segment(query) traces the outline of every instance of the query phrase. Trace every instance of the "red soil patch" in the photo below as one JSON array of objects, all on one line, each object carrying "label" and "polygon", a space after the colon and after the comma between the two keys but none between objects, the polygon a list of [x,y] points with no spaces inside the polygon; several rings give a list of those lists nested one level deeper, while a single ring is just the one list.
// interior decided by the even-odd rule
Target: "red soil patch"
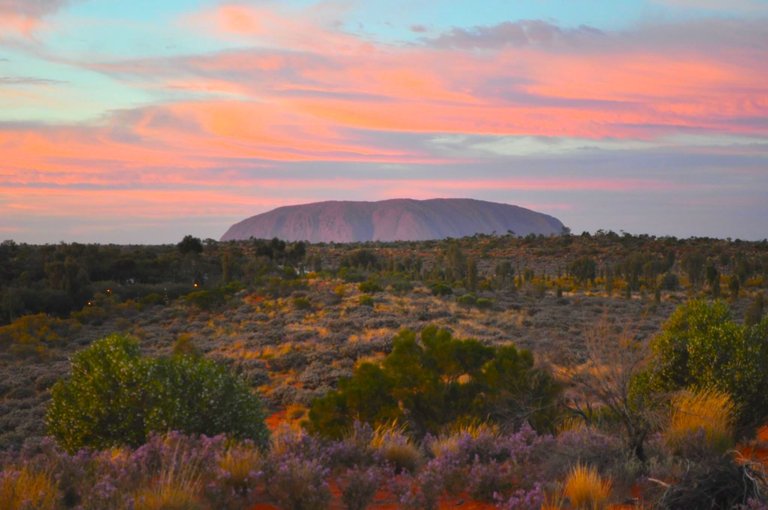
[{"label": "red soil patch", "polygon": [[286,410],[280,410],[265,419],[265,423],[269,429],[269,430],[274,432],[280,425],[286,421]]},{"label": "red soil patch", "polygon": [[768,470],[768,425],[767,425],[760,428],[757,432],[756,439],[746,444],[738,445],[737,448],[739,455],[737,460],[744,462],[757,462],[762,463]]}]

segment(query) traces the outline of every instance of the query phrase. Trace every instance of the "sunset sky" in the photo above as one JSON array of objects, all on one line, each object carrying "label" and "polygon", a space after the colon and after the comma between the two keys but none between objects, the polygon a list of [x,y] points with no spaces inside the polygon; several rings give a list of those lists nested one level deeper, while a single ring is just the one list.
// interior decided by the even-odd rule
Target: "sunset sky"
[{"label": "sunset sky", "polygon": [[231,223],[278,206],[324,200],[375,200],[395,198],[467,197],[519,205],[557,216],[576,233],[601,229],[661,235],[768,238],[768,0],[528,0],[221,1],[211,0],[0,0],[0,238],[35,243],[66,241],[136,243],[178,242],[186,233],[218,239]]}]

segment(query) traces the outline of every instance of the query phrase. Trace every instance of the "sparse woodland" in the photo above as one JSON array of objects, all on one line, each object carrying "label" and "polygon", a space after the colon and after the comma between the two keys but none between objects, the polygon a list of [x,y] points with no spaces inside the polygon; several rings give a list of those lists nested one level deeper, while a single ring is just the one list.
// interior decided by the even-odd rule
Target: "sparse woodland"
[{"label": "sparse woodland", "polygon": [[601,232],[551,237],[496,235],[423,242],[312,245],[269,240],[220,243],[186,236],[178,245],[146,246],[0,244],[0,509],[375,509],[498,508],[502,509],[653,508],[768,508],[768,309],[768,241],[660,238]]}]

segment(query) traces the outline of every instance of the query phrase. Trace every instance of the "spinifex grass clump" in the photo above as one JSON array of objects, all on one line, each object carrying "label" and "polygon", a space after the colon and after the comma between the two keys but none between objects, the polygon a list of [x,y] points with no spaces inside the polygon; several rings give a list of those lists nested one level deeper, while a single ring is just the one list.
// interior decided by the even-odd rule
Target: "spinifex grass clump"
[{"label": "spinifex grass clump", "polygon": [[399,426],[395,423],[380,425],[374,430],[370,445],[382,461],[394,469],[396,473],[406,471],[411,473],[415,472],[423,460],[423,456],[420,450],[405,433],[404,427]]},{"label": "spinifex grass clump", "polygon": [[26,467],[18,469],[7,469],[0,472],[0,507],[4,510],[54,510],[57,506],[59,496],[55,481],[48,473],[36,472]]},{"label": "spinifex grass clump", "polygon": [[676,395],[672,400],[672,410],[670,424],[664,435],[667,444],[671,450],[677,453],[684,453],[696,440],[696,435],[703,435],[704,445],[713,453],[722,454],[733,446],[733,427],[735,412],[735,406],[731,397],[727,393],[713,389],[687,390]]},{"label": "spinifex grass clump", "polygon": [[563,490],[565,495],[570,502],[572,507],[576,509],[584,509],[588,510],[604,508],[610,495],[612,484],[610,480],[602,478],[595,468],[577,463],[571,470],[565,481]]}]

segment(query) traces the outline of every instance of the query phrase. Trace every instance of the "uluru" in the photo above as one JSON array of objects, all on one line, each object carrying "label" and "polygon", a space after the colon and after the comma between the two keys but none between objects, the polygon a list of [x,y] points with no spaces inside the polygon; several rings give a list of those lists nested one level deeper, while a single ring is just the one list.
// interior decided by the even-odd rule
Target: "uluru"
[{"label": "uluru", "polygon": [[375,241],[412,241],[463,237],[478,234],[505,234],[509,232],[522,236],[530,234],[543,235],[557,235],[563,231],[565,225],[557,218],[514,205],[470,199],[446,199],[425,200],[403,199],[393,199],[374,202],[354,201],[329,201],[281,207],[246,219],[230,227],[222,237],[221,241],[242,240],[253,238],[267,239],[276,237],[288,241],[331,242],[341,243]]}]

